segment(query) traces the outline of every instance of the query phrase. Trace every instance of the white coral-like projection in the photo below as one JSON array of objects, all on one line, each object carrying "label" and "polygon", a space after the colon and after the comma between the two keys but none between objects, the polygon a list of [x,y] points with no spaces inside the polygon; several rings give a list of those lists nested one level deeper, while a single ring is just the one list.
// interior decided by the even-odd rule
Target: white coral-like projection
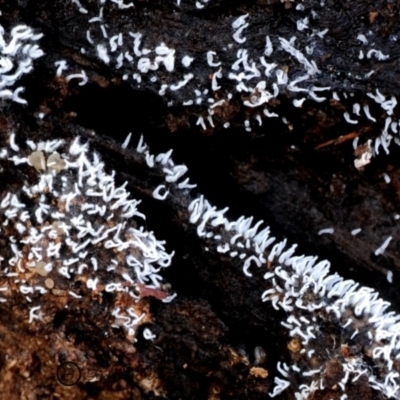
[{"label": "white coral-like projection", "polygon": [[136,209],[140,201],[131,198],[125,184],[119,186],[114,181],[114,171],[108,174],[98,155],[89,149],[88,143],[82,145],[77,137],[70,145],[61,140],[55,140],[36,143],[27,140],[27,150],[21,150],[15,139],[15,135],[10,135],[11,158],[8,150],[4,149],[1,154],[2,158],[15,165],[16,170],[23,169],[29,180],[0,195],[0,235],[6,247],[2,251],[0,279],[0,301],[5,302],[16,296],[29,307],[26,314],[30,322],[44,318],[46,313],[42,308],[44,296],[63,294],[74,304],[79,304],[80,299],[101,297],[103,293],[109,293],[114,299],[109,311],[114,326],[123,328],[129,339],[134,340],[137,328],[141,323],[148,322],[150,317],[140,301],[142,297],[150,295],[164,301],[171,299],[159,271],[170,265],[173,254],[167,254],[163,242],[156,240],[155,235],[139,225],[146,217]]},{"label": "white coral-like projection", "polygon": [[41,38],[43,34],[35,34],[31,28],[25,25],[18,25],[11,30],[10,34],[6,34],[4,29],[0,24],[0,98],[5,99],[11,99],[16,102],[23,104],[28,102],[19,96],[24,89],[23,87],[13,88],[14,84],[22,75],[30,73],[33,68],[33,60],[41,57],[44,53],[35,42]]}]

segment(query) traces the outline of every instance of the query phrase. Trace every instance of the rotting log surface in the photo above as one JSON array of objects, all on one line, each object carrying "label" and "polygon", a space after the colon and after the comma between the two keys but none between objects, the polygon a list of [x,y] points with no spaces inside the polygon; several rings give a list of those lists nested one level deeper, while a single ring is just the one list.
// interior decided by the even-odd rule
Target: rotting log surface
[{"label": "rotting log surface", "polygon": [[[93,52],[82,56],[80,49],[85,43],[85,17],[67,2],[40,1],[20,1],[2,3],[2,24],[7,28],[23,22],[44,33],[41,45],[45,52],[33,73],[23,79],[29,106],[3,103],[0,123],[2,147],[6,144],[11,128],[21,138],[30,137],[40,140],[56,137],[71,138],[78,134],[89,139],[111,169],[115,169],[121,182],[128,180],[131,193],[143,200],[141,211],[146,214],[148,227],[176,251],[175,261],[164,276],[179,296],[171,305],[149,300],[154,322],[151,327],[158,339],[153,343],[141,339],[133,349],[120,332],[112,330],[100,306],[92,310],[91,303],[83,304],[80,310],[58,311],[54,320],[44,321],[44,325],[30,325],[20,319],[18,304],[1,306],[1,393],[8,398],[120,398],[151,399],[163,394],[169,399],[253,399],[264,398],[271,389],[277,361],[286,359],[288,337],[283,334],[278,313],[261,303],[261,289],[257,282],[244,278],[241,268],[216,254],[207,253],[186,221],[187,207],[177,196],[162,204],[151,198],[152,190],[163,180],[132,153],[119,148],[128,131],[134,132],[133,144],[142,132],[153,153],[173,148],[175,161],[187,164],[191,181],[198,183],[198,190],[219,207],[229,206],[232,219],[244,214],[266,221],[274,233],[299,244],[300,252],[328,258],[332,263],[332,270],[376,289],[399,310],[400,302],[398,290],[400,235],[394,215],[399,211],[399,149],[392,145],[390,156],[379,155],[361,172],[354,168],[350,142],[328,142],[353,133],[354,127],[343,122],[343,104],[305,102],[302,108],[292,108],[289,94],[281,93],[276,110],[292,117],[293,130],[279,120],[265,119],[261,127],[254,126],[251,133],[244,131],[243,122],[252,112],[242,105],[240,94],[235,95],[220,120],[232,122],[228,130],[218,126],[204,130],[194,124],[203,106],[182,107],[186,89],[176,94],[173,106],[168,108],[151,83],[144,81],[140,88],[121,79],[123,72],[102,64]],[[364,99],[365,93],[377,87],[389,94],[398,95],[398,46],[388,38],[398,32],[399,6],[397,2],[348,1],[327,3],[314,25],[315,29],[329,28],[320,51],[325,56],[318,82],[339,91],[352,91],[355,99]],[[249,13],[263,34],[249,34],[246,45],[256,49],[263,48],[266,34],[270,32],[287,37],[297,34],[293,4],[270,1],[237,2],[213,1],[201,12],[183,2],[181,8],[172,3],[137,1],[134,11],[121,13],[116,8],[106,15],[108,25],[133,31],[140,30],[155,43],[166,41],[170,47],[201,53],[231,37],[231,26],[218,23],[224,18]],[[373,30],[376,47],[394,58],[385,64],[372,59],[366,65],[356,61],[359,48],[355,32],[366,29]],[[82,87],[55,77],[54,62],[62,58],[78,71],[84,67],[90,82]],[[82,353],[87,362],[79,366],[83,379],[69,387],[60,385],[56,375],[65,362],[79,360]],[[268,355],[259,366],[269,371],[268,378],[256,377],[249,372],[255,365],[253,351],[260,345]],[[364,138],[375,138],[380,130],[364,121],[356,129]],[[201,86],[210,80],[208,70],[199,66],[195,72],[197,85]],[[389,235],[393,237],[392,244],[382,256],[372,254]],[[367,80],[355,78],[375,68],[380,75]],[[317,231],[327,227],[335,228],[334,235],[319,236]],[[394,271],[394,284],[386,282],[385,270]],[[287,57],[276,61],[295,69],[293,61]],[[43,121],[33,117],[40,109],[48,115]],[[359,236],[352,236],[349,231],[358,227],[363,229]],[[382,178],[383,173],[390,174],[391,182],[387,185]],[[226,62],[233,64],[235,54],[226,54]],[[369,398],[380,398],[372,392]]]}]

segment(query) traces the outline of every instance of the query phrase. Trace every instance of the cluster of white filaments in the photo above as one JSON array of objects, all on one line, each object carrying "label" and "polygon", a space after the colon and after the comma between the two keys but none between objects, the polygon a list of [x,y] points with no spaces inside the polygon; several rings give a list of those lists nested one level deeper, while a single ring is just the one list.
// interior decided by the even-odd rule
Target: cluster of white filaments
[{"label": "cluster of white filaments", "polygon": [[[239,100],[249,111],[249,118],[243,121],[244,130],[251,131],[253,126],[261,126],[265,118],[279,118],[292,130],[291,114],[284,115],[276,107],[278,97],[283,94],[291,99],[294,108],[301,108],[305,101],[321,103],[338,102],[347,110],[343,112],[343,122],[350,124],[369,124],[384,121],[379,137],[375,139],[368,151],[360,155],[360,159],[355,161],[356,168],[362,168],[369,163],[372,155],[379,153],[381,147],[388,154],[391,140],[400,145],[400,120],[395,117],[396,97],[391,94],[384,94],[377,88],[365,94],[362,100],[353,101],[354,93],[343,89],[339,90],[318,83],[323,68],[319,57],[328,28],[319,30],[313,28],[313,22],[320,20],[318,10],[309,9],[310,17],[303,17],[307,7],[299,1],[292,13],[298,13],[297,36],[287,38],[270,31],[266,25],[265,47],[259,55],[251,56],[255,50],[251,43],[254,35],[259,36],[259,24],[253,29],[251,22],[252,18],[249,14],[227,18],[225,23],[231,25],[232,35],[216,48],[210,49],[202,54],[188,54],[168,43],[168,39],[153,44],[141,31],[116,31],[104,13],[115,3],[122,12],[135,13],[135,8],[124,4],[122,0],[109,2],[99,0],[97,14],[92,16],[78,0],[74,0],[80,11],[88,16],[88,26],[84,34],[89,46],[80,48],[83,54],[94,54],[105,63],[121,73],[124,80],[131,80],[139,89],[143,81],[151,84],[160,96],[167,96],[167,105],[202,106],[205,110],[196,112],[197,124],[204,129],[214,128],[218,122],[228,129],[231,121],[222,117],[224,107],[233,100]],[[362,62],[365,70],[371,61],[388,62],[389,56],[375,47],[372,31],[357,33],[355,43],[359,44],[359,53],[356,62]],[[81,86],[89,81],[84,70],[66,76],[67,80],[79,78]],[[371,70],[365,74],[353,74],[356,80],[367,80],[378,71]],[[206,83],[194,73],[194,69],[208,71]],[[208,0],[196,1],[196,8],[200,9],[208,5]],[[358,137],[352,142],[355,149],[359,148]],[[236,55],[233,63],[225,61],[231,58],[232,53]],[[308,45],[298,44],[297,38]],[[282,60],[286,60],[293,66],[289,67]],[[58,75],[63,71],[58,68]]]},{"label": "cluster of white filaments", "polygon": [[25,74],[30,73],[33,69],[33,61],[43,55],[43,52],[35,42],[41,38],[43,34],[35,34],[31,28],[25,25],[19,25],[14,27],[8,36],[5,32],[4,28],[0,24],[0,99],[9,99],[22,104],[28,103],[20,96],[24,89],[23,87],[13,87],[16,82]]},{"label": "cluster of white filaments", "polygon": [[[369,385],[389,398],[400,399],[400,376],[399,371],[400,349],[400,315],[386,311],[391,304],[380,299],[378,293],[351,280],[345,280],[336,273],[330,273],[330,264],[327,260],[318,261],[318,257],[295,255],[296,245],[288,246],[286,239],[279,241],[271,235],[269,227],[261,228],[263,221],[254,223],[252,218],[241,217],[236,221],[230,221],[225,217],[228,207],[220,210],[210,204],[202,195],[190,203],[188,210],[190,223],[197,225],[197,235],[205,241],[208,251],[212,250],[242,265],[243,273],[251,279],[254,273],[264,278],[265,284],[262,301],[270,303],[274,309],[285,311],[286,317],[281,323],[292,339],[291,351],[294,361],[291,365],[279,362],[277,368],[281,376],[275,378],[275,386],[269,397],[273,397],[291,387],[297,400],[304,400],[315,391],[328,389],[325,377],[331,358],[340,359],[341,379],[334,384],[342,400],[347,400],[346,390],[355,385],[361,377],[366,378]],[[175,165],[171,159],[171,151],[156,157],[150,154],[141,139],[137,151],[145,156],[149,167],[157,167],[152,160],[157,159],[165,176],[166,183],[156,188],[153,195],[160,200],[166,200],[173,185],[182,190],[182,185],[175,181],[183,176],[187,169],[184,165]],[[359,345],[360,351],[356,354],[343,355],[343,346]],[[331,331],[328,335],[323,329],[328,324],[333,324],[339,333],[335,338]],[[324,351],[327,334],[330,342],[329,352]]]},{"label": "cluster of white filaments", "polygon": [[[115,296],[114,306],[110,311],[115,326],[124,328],[130,338],[134,339],[137,328],[151,317],[143,311],[141,291],[165,301],[170,301],[159,271],[171,264],[172,254],[167,254],[163,242],[157,241],[153,234],[136,224],[146,217],[137,210],[139,200],[131,199],[125,184],[117,187],[113,173],[107,173],[98,155],[77,139],[68,144],[61,140],[40,142],[26,141],[27,149],[22,150],[11,133],[9,149],[0,150],[1,163],[16,170],[23,168],[27,178],[17,187],[18,182],[0,194],[0,237],[4,246],[0,260],[0,302],[14,301],[19,296],[26,302],[28,322],[44,319],[42,299],[55,293],[65,293],[72,303],[107,291]],[[242,265],[243,273],[249,278],[261,273],[265,287],[261,300],[286,313],[282,326],[299,345],[292,364],[278,363],[279,375],[270,396],[275,397],[290,387],[297,400],[306,399],[315,391],[327,389],[325,375],[331,356],[340,361],[343,375],[336,385],[342,400],[346,400],[348,387],[367,376],[370,386],[390,398],[400,399],[400,315],[387,311],[390,304],[381,299],[376,292],[330,272],[330,262],[313,257],[295,255],[296,245],[288,246],[286,240],[278,241],[261,221],[254,223],[252,218],[243,217],[231,222],[225,216],[227,208],[219,210],[201,196],[191,202],[188,211],[189,222],[196,225],[197,235],[220,257]],[[99,14],[90,17],[85,35],[91,51],[105,63],[121,71],[124,80],[133,79],[139,85],[144,78],[158,86],[158,93],[186,106],[206,104],[207,112],[198,116],[197,125],[214,127],[213,113],[234,97],[228,90],[239,92],[242,105],[255,112],[251,115],[260,126],[263,118],[280,118],[289,125],[288,117],[275,112],[273,100],[283,93],[290,95],[294,107],[302,107],[304,101],[324,102],[329,100],[350,102],[352,93],[340,92],[317,84],[321,68],[312,55],[328,30],[317,31],[311,28],[308,18],[298,18],[297,27],[299,34],[313,40],[304,49],[296,45],[296,37],[286,38],[267,33],[263,54],[255,58],[245,46],[252,16],[246,14],[228,21],[233,33],[219,49],[209,50],[202,55],[180,54],[165,41],[150,46],[141,32],[111,32],[114,28],[104,23],[103,8],[111,2],[121,10],[133,9],[133,4],[118,0],[99,0]],[[12,29],[7,44],[4,29],[0,26],[0,98],[27,103],[19,96],[23,88],[12,89],[17,79],[32,70],[32,61],[44,54],[34,42],[41,37],[22,24]],[[363,104],[353,102],[351,110],[344,111],[343,120],[350,124],[357,124],[362,120],[376,122],[379,117],[371,114],[370,104],[381,111],[379,118],[385,121],[380,137],[367,146],[358,163],[359,169],[368,163],[372,153],[378,153],[380,146],[387,152],[392,139],[399,144],[399,122],[395,116],[396,98],[376,89],[368,93]],[[183,165],[174,165],[170,152],[153,156],[141,139],[137,149],[150,168],[159,168],[165,176],[165,182],[154,190],[153,197],[164,201],[175,187],[188,196],[192,186],[184,176],[188,169]],[[357,39],[360,43],[359,59],[374,59],[384,63],[390,56],[373,47],[367,34],[359,33]],[[206,86],[198,83],[198,79],[189,69],[197,62],[209,68],[212,77]],[[290,70],[274,62],[274,54],[285,54],[297,67]],[[329,332],[331,345],[329,354],[320,348],[326,341],[325,323],[333,324],[339,333]],[[358,345],[358,353],[346,357],[340,350],[344,343]],[[89,80],[84,70],[68,76],[66,80],[79,79],[81,85]],[[236,53],[234,64],[224,65],[224,52]],[[62,59],[56,63],[58,76],[69,67]],[[83,14],[90,14],[79,0],[70,1]],[[391,236],[375,251],[377,255],[382,254],[391,241]],[[144,329],[145,339],[154,338],[150,330]],[[246,130],[251,131],[250,119],[243,124]],[[304,5],[299,3],[295,9],[304,12]],[[376,71],[371,71],[361,79],[367,79]],[[204,6],[208,1],[200,0],[197,5]],[[334,233],[329,227],[321,233]],[[230,82],[225,91],[222,85]],[[222,121],[227,128],[230,121]],[[359,149],[357,138],[353,144]]]},{"label": "cluster of white filaments", "polygon": [[[61,139],[36,143],[27,140],[28,149],[22,151],[11,133],[9,149],[4,149],[0,154],[4,167],[10,162],[16,170],[22,169],[27,178],[18,190],[3,192],[0,199],[0,237],[6,244],[1,257],[0,301],[5,302],[19,296],[24,298],[29,310],[26,317],[30,322],[43,319],[42,306],[45,296],[62,292],[73,302],[104,292],[115,293],[115,302],[111,312],[115,326],[125,328],[129,338],[134,340],[137,327],[151,319],[141,305],[140,291],[153,292],[153,296],[168,302],[174,296],[168,296],[159,271],[170,265],[172,256],[165,251],[164,243],[156,240],[153,233],[137,227],[137,221],[145,217],[137,210],[138,201],[130,198],[125,185],[116,186],[113,173],[107,174],[99,157],[77,138],[68,145]],[[330,389],[325,378],[332,357],[339,361],[342,374],[335,386],[342,400],[346,400],[348,388],[354,386],[359,379],[366,379],[369,385],[389,398],[400,399],[400,316],[387,310],[390,304],[380,299],[378,293],[351,280],[345,280],[336,273],[330,273],[330,263],[325,260],[318,262],[317,257],[295,255],[296,245],[288,246],[286,240],[278,241],[261,221],[254,223],[252,217],[230,221],[225,215],[228,209],[219,210],[200,195],[188,207],[188,221],[196,226],[197,235],[205,242],[208,250],[233,263],[239,263],[248,278],[261,279],[265,285],[261,300],[287,313],[281,324],[292,340],[291,351],[293,363],[279,362],[271,398],[290,388],[298,400],[305,399],[315,391]],[[170,151],[157,155],[151,154],[141,138],[136,151],[143,156],[148,167],[158,169],[166,180],[153,191],[154,199],[165,200],[176,189],[190,200],[190,190],[194,187],[185,176],[188,167],[174,164]],[[330,351],[324,352],[327,334],[323,327],[328,324],[337,327],[329,333]],[[358,345],[360,350],[354,354],[344,355],[342,349],[344,345]],[[147,327],[142,333],[147,340],[155,339]],[[128,148],[130,134],[121,147]],[[120,301],[123,295],[132,301]]]},{"label": "cluster of white filaments", "polygon": [[68,145],[62,140],[54,140],[37,143],[27,140],[27,150],[21,150],[15,139],[15,134],[10,135],[10,149],[3,149],[0,154],[4,167],[2,174],[6,172],[10,162],[17,169],[25,168],[25,172],[31,179],[22,183],[18,189],[14,186],[0,195],[0,235],[6,246],[2,251],[0,281],[0,301],[4,302],[21,294],[29,309],[29,322],[43,317],[41,306],[45,296],[61,292],[73,302],[106,292],[114,295],[114,306],[110,311],[114,319],[114,326],[124,328],[129,338],[133,340],[138,326],[144,322],[149,322],[150,318],[143,310],[141,299],[145,294],[167,301],[171,299],[159,273],[161,269],[169,266],[173,255],[166,252],[163,242],[156,240],[155,235],[137,224],[146,217],[136,209],[140,201],[131,198],[125,183],[120,186],[116,185],[113,173],[107,173],[97,153],[90,150],[88,144],[81,144],[78,137]]}]

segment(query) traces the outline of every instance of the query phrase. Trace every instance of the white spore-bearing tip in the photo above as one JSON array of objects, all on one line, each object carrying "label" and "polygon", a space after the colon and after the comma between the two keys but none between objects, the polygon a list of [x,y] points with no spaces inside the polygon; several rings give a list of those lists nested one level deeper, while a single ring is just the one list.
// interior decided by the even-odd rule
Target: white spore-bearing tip
[{"label": "white spore-bearing tip", "polygon": [[66,77],[66,81],[68,82],[73,79],[78,79],[81,81],[77,84],[80,86],[81,86],[85,85],[88,81],[88,78],[84,70],[81,70],[81,73],[71,74]]},{"label": "white spore-bearing tip", "polygon": [[304,96],[303,98],[299,99],[295,99],[292,101],[294,106],[298,108],[301,108],[303,104],[306,99]]},{"label": "white spore-bearing tip", "polygon": [[232,24],[232,28],[235,30],[241,27],[246,24],[246,18],[247,18],[249,14],[245,14],[236,19]]},{"label": "white spore-bearing tip", "polygon": [[391,56],[383,54],[380,50],[372,49],[370,49],[367,53],[367,58],[371,58],[374,55],[377,60],[382,61],[387,59]]},{"label": "white spore-bearing tip", "polygon": [[351,235],[354,236],[358,235],[362,230],[361,228],[355,228],[357,229],[353,229],[351,232]]},{"label": "white spore-bearing tip", "polygon": [[132,134],[133,133],[129,133],[126,138],[122,145],[121,146],[122,149],[126,149],[128,147]]},{"label": "white spore-bearing tip", "polygon": [[134,3],[129,3],[125,4],[124,1],[125,0],[109,0],[112,2],[116,4],[117,4],[119,9],[127,9],[133,7],[134,7]]},{"label": "white spore-bearing tip", "polygon": [[384,254],[385,251],[392,239],[392,236],[389,236],[382,244],[382,245],[375,250],[374,253],[376,256]]},{"label": "white spore-bearing tip", "polygon": [[185,55],[182,59],[181,61],[183,66],[187,68],[189,67],[194,60],[195,59],[187,55]]},{"label": "white spore-bearing tip", "polygon": [[358,124],[358,121],[353,119],[351,119],[350,114],[348,112],[344,112],[343,116],[347,123],[354,124]]},{"label": "white spore-bearing tip", "polygon": [[[169,192],[166,186],[164,185],[159,185],[153,192],[153,197],[158,200],[165,200],[167,197],[169,193]],[[161,193],[162,192],[164,193]]]},{"label": "white spore-bearing tip", "polygon": [[305,19],[300,19],[296,21],[297,30],[302,31],[306,29],[308,29],[308,25],[309,21],[307,17],[303,18]]},{"label": "white spore-bearing tip", "polygon": [[172,91],[176,91],[184,87],[190,80],[194,78],[194,75],[191,73],[184,75],[184,79],[174,84],[170,84],[169,89]]},{"label": "white spore-bearing tip", "polygon": [[318,231],[318,235],[329,234],[333,234],[334,232],[334,228],[326,228],[322,229]]},{"label": "white spore-bearing tip", "polygon": [[386,173],[384,173],[383,176],[385,183],[389,184],[391,181],[391,180],[390,176]]},{"label": "white spore-bearing tip", "polygon": [[[29,321],[42,318],[38,310],[42,307],[48,290],[62,280],[63,286],[72,301],[87,301],[91,291],[108,291],[115,294],[128,293],[135,300],[131,310],[121,308],[120,313],[124,315],[134,312],[136,305],[140,300],[133,290],[137,283],[149,288],[162,289],[162,278],[158,271],[169,266],[173,255],[165,251],[164,242],[157,241],[153,233],[132,223],[132,217],[138,222],[146,217],[137,210],[140,201],[131,198],[125,183],[119,187],[114,180],[114,172],[108,174],[98,154],[91,152],[87,143],[83,143],[77,138],[69,144],[61,140],[44,141],[38,143],[28,140],[26,149],[21,143],[16,144],[16,136],[10,133],[10,148],[19,155],[17,160],[9,159],[16,169],[21,165],[31,166],[34,180],[0,197],[0,234],[6,242],[11,255],[2,275],[20,291],[29,295],[34,307],[31,308]],[[172,180],[177,179],[185,171],[172,165]],[[122,267],[115,263],[116,254],[127,262]],[[86,283],[78,291],[73,283],[77,280],[82,280]],[[138,151],[145,151],[142,139],[138,146]],[[110,265],[114,267],[112,278],[107,272]],[[41,305],[36,306],[37,296],[41,296]],[[20,199],[30,197],[29,205]],[[31,276],[28,281],[23,278],[28,272]],[[117,321],[117,325],[126,328]]]},{"label": "white spore-bearing tip", "polygon": [[245,24],[240,26],[234,33],[232,36],[232,37],[237,43],[242,44],[247,40],[246,38],[241,36],[243,32],[249,25],[250,24],[246,23]]},{"label": "white spore-bearing tip", "polygon": [[357,40],[361,41],[364,45],[367,45],[368,44],[368,40],[365,35],[360,33],[360,34],[357,35]]},{"label": "white spore-bearing tip", "polygon": [[207,54],[207,62],[209,66],[214,67],[219,67],[221,64],[221,62],[214,62],[214,58],[217,54],[216,52],[212,51],[208,51]]},{"label": "white spore-bearing tip", "polygon": [[106,64],[109,64],[110,62],[110,58],[108,54],[107,48],[103,45],[102,44],[98,44],[96,48],[98,57]]},{"label": "white spore-bearing tip", "polygon": [[270,38],[268,34],[266,37],[266,44],[265,48],[264,55],[269,56],[272,54],[273,50],[273,46]]},{"label": "white spore-bearing tip", "polygon": [[42,316],[41,316],[40,312],[37,312],[40,310],[41,306],[38,306],[30,308],[29,315],[29,323],[31,323],[35,320],[41,320]]},{"label": "white spore-bearing tip", "polygon": [[146,340],[150,340],[153,341],[156,337],[156,335],[152,333],[150,329],[149,328],[145,328],[143,331],[143,336]]},{"label": "white spore-bearing tip", "polygon": [[59,60],[61,61],[57,61],[53,64],[57,67],[56,76],[58,77],[62,75],[62,72],[67,70],[68,68],[67,62],[64,60]]}]

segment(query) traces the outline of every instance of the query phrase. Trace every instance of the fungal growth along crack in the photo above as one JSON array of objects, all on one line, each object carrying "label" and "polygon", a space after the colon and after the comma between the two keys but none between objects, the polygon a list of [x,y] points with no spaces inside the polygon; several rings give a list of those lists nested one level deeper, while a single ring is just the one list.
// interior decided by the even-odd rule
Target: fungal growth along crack
[{"label": "fungal growth along crack", "polygon": [[[314,392],[339,388],[340,398],[344,400],[369,386],[390,398],[400,398],[399,366],[400,350],[400,315],[386,311],[391,304],[379,298],[379,294],[370,288],[361,286],[353,280],[346,280],[337,274],[330,272],[330,262],[313,256],[296,255],[297,244],[289,246],[286,239],[279,241],[272,235],[269,226],[262,228],[263,221],[254,222],[252,217],[241,216],[237,221],[230,221],[225,215],[229,208],[218,210],[201,195],[190,202],[188,209],[188,222],[195,225],[198,236],[208,251],[233,265],[241,265],[243,272],[248,278],[260,280],[265,289],[260,300],[272,305],[272,309],[285,311],[287,317],[280,322],[292,339],[288,347],[293,363],[278,362],[277,367],[280,376],[275,377],[275,387],[269,395],[274,397],[290,389],[298,400],[309,398]],[[164,202],[175,189],[189,197],[192,186],[184,176],[187,169],[184,165],[175,165],[171,158],[172,151],[153,156],[141,139],[136,150],[144,155],[148,167],[161,169],[165,177],[165,183],[158,186],[153,193],[153,197]],[[337,363],[335,378],[330,377],[333,363]]]}]

